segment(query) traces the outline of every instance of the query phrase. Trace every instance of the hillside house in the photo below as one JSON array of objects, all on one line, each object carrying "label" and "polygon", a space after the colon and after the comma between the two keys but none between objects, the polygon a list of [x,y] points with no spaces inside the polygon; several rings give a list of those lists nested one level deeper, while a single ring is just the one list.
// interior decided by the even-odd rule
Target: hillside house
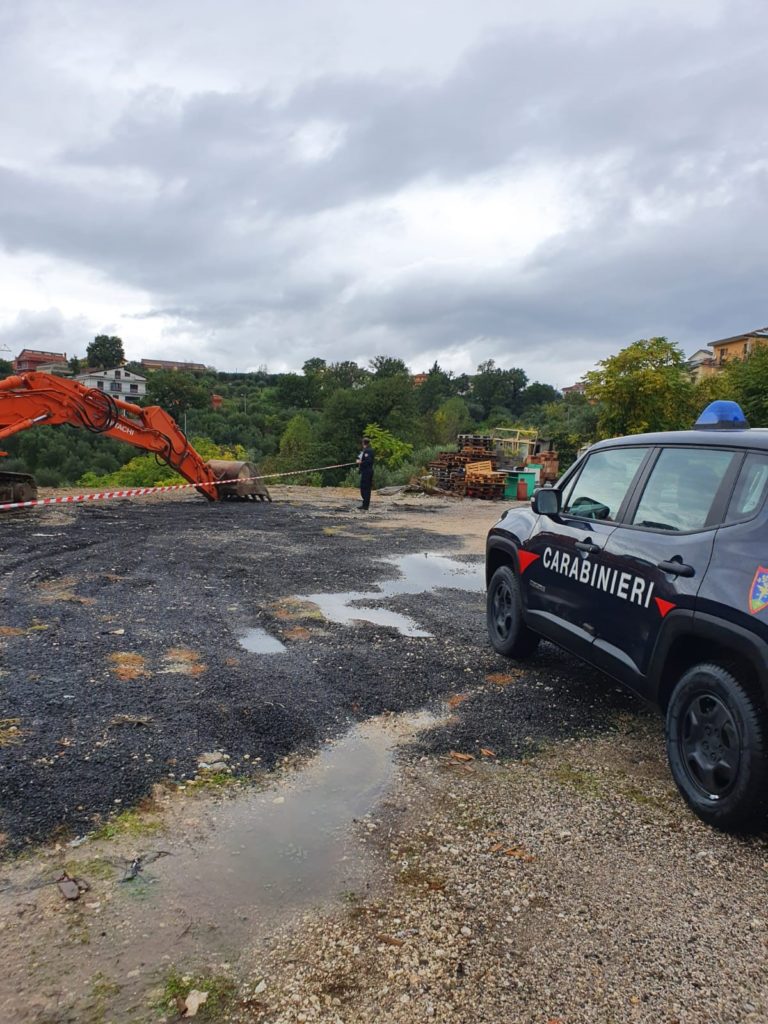
[{"label": "hillside house", "polygon": [[718,368],[735,359],[746,359],[756,347],[768,343],[768,327],[764,327],[739,335],[708,343],[708,347],[712,349],[715,366]]},{"label": "hillside house", "polygon": [[121,367],[107,370],[89,370],[76,376],[74,379],[88,387],[105,391],[124,400],[133,401],[146,395],[146,378]]},{"label": "hillside house", "polygon": [[571,394],[584,395],[586,391],[586,381],[579,381],[574,384],[569,386],[565,386],[560,389],[563,395],[567,396]]},{"label": "hillside house", "polygon": [[706,376],[709,376],[718,372],[713,353],[709,348],[705,348],[695,351],[686,361],[686,366],[694,380],[697,381]]},{"label": "hillside house", "polygon": [[14,372],[19,373],[39,371],[46,372],[60,372],[67,373],[69,369],[66,354],[25,348],[15,358],[12,363]]}]

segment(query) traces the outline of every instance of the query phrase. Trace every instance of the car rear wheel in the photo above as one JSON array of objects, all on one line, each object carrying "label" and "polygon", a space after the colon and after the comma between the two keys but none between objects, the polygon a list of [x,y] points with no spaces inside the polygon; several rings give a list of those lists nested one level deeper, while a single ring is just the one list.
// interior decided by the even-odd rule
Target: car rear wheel
[{"label": "car rear wheel", "polygon": [[700,664],[686,671],[673,690],[666,714],[666,746],[673,777],[684,798],[699,817],[709,824],[725,830],[758,831],[764,827],[768,794],[768,718],[765,707],[725,668],[713,664]]},{"label": "car rear wheel", "polygon": [[494,649],[499,653],[507,657],[522,659],[533,653],[539,643],[539,636],[528,628],[523,620],[519,581],[510,566],[502,566],[494,572],[487,591],[486,615],[489,638]]}]

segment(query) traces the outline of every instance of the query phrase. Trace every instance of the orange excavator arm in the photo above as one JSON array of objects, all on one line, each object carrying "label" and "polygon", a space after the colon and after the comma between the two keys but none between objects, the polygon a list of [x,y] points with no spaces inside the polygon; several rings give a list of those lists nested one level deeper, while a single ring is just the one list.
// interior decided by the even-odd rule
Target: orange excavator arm
[{"label": "orange excavator arm", "polygon": [[171,416],[158,406],[142,407],[122,400],[100,390],[87,387],[78,382],[40,372],[29,372],[0,380],[0,439],[37,425],[69,424],[124,441],[142,450],[154,453],[191,483],[198,485],[198,490],[212,501],[224,496],[216,481],[220,478],[189,443],[185,435]]}]

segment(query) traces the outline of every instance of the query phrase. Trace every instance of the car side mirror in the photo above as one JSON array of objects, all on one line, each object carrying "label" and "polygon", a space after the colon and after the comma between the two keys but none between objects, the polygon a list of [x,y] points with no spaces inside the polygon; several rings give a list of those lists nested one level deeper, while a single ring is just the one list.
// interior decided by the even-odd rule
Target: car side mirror
[{"label": "car side mirror", "polygon": [[549,487],[535,488],[531,501],[531,505],[532,509],[536,514],[552,516],[559,514],[561,507],[561,493],[558,489]]}]

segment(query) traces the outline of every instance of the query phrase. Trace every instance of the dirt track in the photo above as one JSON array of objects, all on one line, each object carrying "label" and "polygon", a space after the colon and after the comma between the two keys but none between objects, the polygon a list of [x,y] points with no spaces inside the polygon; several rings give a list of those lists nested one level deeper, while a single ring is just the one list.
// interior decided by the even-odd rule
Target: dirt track
[{"label": "dirt track", "polygon": [[[211,505],[194,496],[43,510],[0,520],[0,826],[6,855],[45,844],[23,862],[8,861],[0,887],[6,966],[0,992],[3,1019],[49,1024],[176,1020],[189,987],[225,985],[199,1020],[344,1021],[403,1020],[633,1021],[702,1024],[764,1020],[768,987],[760,964],[765,952],[765,844],[718,836],[690,817],[668,781],[658,720],[607,680],[547,645],[526,668],[493,655],[485,639],[481,569],[484,536],[499,509],[486,503],[380,496],[370,514],[355,512],[354,492],[275,488],[273,505]],[[400,616],[389,624],[333,622],[319,611],[324,595],[358,591],[350,618]],[[54,883],[65,866],[92,886],[80,900],[66,904]],[[227,758],[215,785],[190,782],[205,751]],[[241,644],[257,626],[286,646],[281,654],[259,655]],[[391,717],[425,708],[438,717],[432,722]],[[392,778],[390,749],[403,744],[399,778]],[[136,878],[120,882],[140,854]],[[413,575],[413,586],[400,586],[401,570]]]}]

